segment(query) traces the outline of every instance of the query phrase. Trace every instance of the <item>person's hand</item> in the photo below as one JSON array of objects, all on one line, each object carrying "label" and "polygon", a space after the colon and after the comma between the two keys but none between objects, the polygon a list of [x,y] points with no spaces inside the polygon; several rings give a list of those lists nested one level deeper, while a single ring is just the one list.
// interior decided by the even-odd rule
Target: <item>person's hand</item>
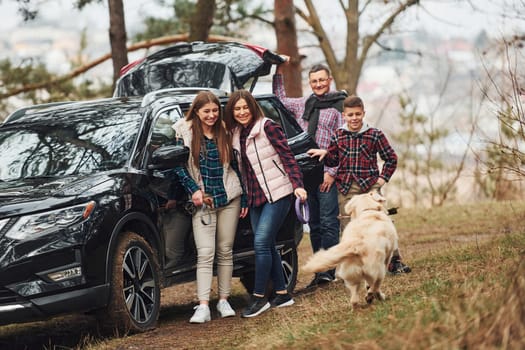
[{"label": "person's hand", "polygon": [[381,187],[386,184],[385,178],[384,180],[382,177],[379,177],[377,181],[377,184]]},{"label": "person's hand", "polygon": [[290,56],[282,54],[278,55],[282,58],[283,58],[284,62],[277,65],[276,68],[276,73],[278,74],[282,74],[282,67],[289,64],[290,60]]},{"label": "person's hand", "polygon": [[327,150],[319,149],[310,149],[306,152],[311,156],[309,157],[319,157],[319,161],[322,161],[326,155],[327,154]]},{"label": "person's hand", "polygon": [[169,199],[165,205],[165,208],[168,209],[175,208],[176,206],[177,201],[172,199]]},{"label": "person's hand", "polygon": [[198,190],[192,194],[192,201],[195,206],[198,207],[202,206],[202,205],[204,202],[204,194],[202,190]]},{"label": "person's hand", "polygon": [[298,199],[299,197],[302,203],[303,203],[306,201],[307,197],[307,193],[305,189],[300,187],[299,187],[294,190],[294,194]]},{"label": "person's hand", "polygon": [[319,185],[320,192],[328,192],[333,184],[335,180],[335,178],[329,174],[330,173],[325,172],[323,178],[323,182]]},{"label": "person's hand", "polygon": [[240,214],[240,218],[245,218],[247,216],[249,209],[250,208],[245,207],[247,208],[241,208]]},{"label": "person's hand", "polygon": [[213,197],[211,195],[204,193],[203,196],[203,203],[207,205],[208,207],[213,208]]},{"label": "person's hand", "polygon": [[283,54],[279,54],[279,56],[285,61],[281,64],[289,64],[291,57],[287,55]]}]

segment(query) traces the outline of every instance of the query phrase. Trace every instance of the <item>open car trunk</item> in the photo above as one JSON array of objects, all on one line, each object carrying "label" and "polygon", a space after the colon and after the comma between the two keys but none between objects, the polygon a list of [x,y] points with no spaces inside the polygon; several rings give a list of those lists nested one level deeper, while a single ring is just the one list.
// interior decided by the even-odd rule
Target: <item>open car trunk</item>
[{"label": "open car trunk", "polygon": [[268,75],[271,69],[271,65],[282,61],[280,56],[262,47],[232,42],[212,43],[197,42],[189,43],[183,42],[158,51],[142,59],[133,62],[122,68],[120,78],[117,82],[114,96],[142,96],[152,91],[171,88],[212,88],[230,92],[235,90],[244,88],[253,91],[258,77]]}]

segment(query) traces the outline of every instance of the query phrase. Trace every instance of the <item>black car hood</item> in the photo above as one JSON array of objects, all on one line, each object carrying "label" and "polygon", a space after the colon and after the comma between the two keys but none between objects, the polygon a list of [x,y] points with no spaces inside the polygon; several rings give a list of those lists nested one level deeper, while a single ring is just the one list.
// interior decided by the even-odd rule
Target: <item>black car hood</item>
[{"label": "black car hood", "polygon": [[139,96],[155,90],[170,88],[198,87],[230,90],[241,89],[250,79],[270,74],[271,65],[282,61],[281,57],[267,49],[254,45],[242,44],[233,42],[213,43],[194,42],[196,43],[180,43],[154,53],[149,56],[131,63],[121,70],[121,77],[116,85],[115,96]]},{"label": "black car hood", "polygon": [[91,188],[111,179],[107,173],[94,176],[79,175],[56,178],[39,177],[0,182],[0,219],[17,215],[21,215],[32,212],[49,209],[58,208],[69,204],[73,205],[83,200],[89,193]]}]

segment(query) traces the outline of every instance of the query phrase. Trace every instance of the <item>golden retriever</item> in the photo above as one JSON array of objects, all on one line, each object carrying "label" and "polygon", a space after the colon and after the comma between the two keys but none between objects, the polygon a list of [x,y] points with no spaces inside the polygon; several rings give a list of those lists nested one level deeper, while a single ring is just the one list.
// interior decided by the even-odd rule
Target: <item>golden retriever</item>
[{"label": "golden retriever", "polygon": [[336,276],[342,279],[351,293],[351,301],[353,308],[359,303],[359,293],[363,279],[369,287],[366,297],[367,303],[371,303],[375,297],[383,301],[385,297],[380,288],[387,272],[387,267],[393,253],[398,246],[398,237],[396,229],[385,207],[385,198],[375,191],[368,193],[357,195],[345,204],[344,209],[346,213],[350,215],[351,221],[344,229],[340,243],[328,249],[319,251],[310,258],[303,268],[307,272],[319,272],[328,270],[336,267]]}]

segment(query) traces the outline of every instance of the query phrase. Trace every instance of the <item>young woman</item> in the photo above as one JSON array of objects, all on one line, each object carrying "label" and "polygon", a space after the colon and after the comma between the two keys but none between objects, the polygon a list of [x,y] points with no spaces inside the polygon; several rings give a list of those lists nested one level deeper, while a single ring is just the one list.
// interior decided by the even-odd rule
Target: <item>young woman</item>
[{"label": "young woman", "polygon": [[239,216],[247,216],[247,206],[241,204],[242,189],[232,150],[231,139],[223,124],[220,103],[217,97],[211,92],[203,91],[196,96],[186,118],[178,121],[173,127],[176,132],[177,143],[190,147],[190,155],[186,167],[176,167],[175,171],[187,192],[191,195],[192,202],[198,209],[192,219],[194,237],[198,255],[197,270],[197,292],[199,303],[194,314],[190,320],[191,323],[203,323],[211,320],[209,305],[210,294],[213,274],[213,263],[215,254],[217,255],[219,300],[217,309],[222,317],[234,316],[235,312],[227,301],[230,292],[233,267],[232,258],[232,249]]},{"label": "young woman", "polygon": [[[254,317],[267,310],[270,306],[281,307],[294,304],[292,296],[287,292],[283,275],[281,258],[276,248],[275,243],[276,236],[291,206],[293,199],[292,193],[303,201],[307,200],[307,194],[303,187],[302,174],[280,126],[264,116],[263,112],[252,95],[247,90],[239,90],[232,93],[225,108],[225,121],[228,129],[233,131],[233,147],[240,158],[241,171],[247,196],[251,223],[254,234],[254,246],[256,262],[255,269],[255,284],[250,304],[242,313],[242,317]],[[270,303],[264,295],[270,278],[277,295]]]}]

